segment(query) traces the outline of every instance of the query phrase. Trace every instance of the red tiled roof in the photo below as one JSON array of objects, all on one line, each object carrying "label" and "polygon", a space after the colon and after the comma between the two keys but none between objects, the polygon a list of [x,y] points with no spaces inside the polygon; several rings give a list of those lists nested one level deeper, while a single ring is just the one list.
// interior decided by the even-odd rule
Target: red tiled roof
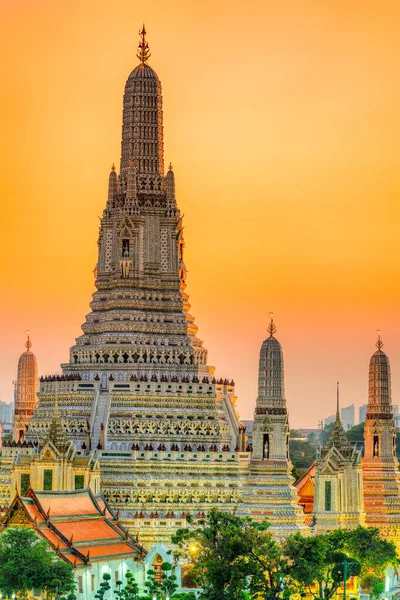
[{"label": "red tiled roof", "polygon": [[90,561],[94,558],[98,558],[106,556],[118,556],[122,555],[131,554],[134,552],[133,548],[127,543],[116,543],[112,544],[108,544],[92,546],[84,547],[86,548],[79,547],[79,551],[86,555],[89,550],[90,553]]},{"label": "red tiled roof", "polygon": [[[16,504],[22,506],[33,521],[36,517],[36,531],[50,542],[59,555],[72,564],[78,566],[86,565],[93,561],[100,560],[104,557],[123,556],[136,556],[142,554],[142,549],[136,542],[132,536],[125,531],[107,507],[105,500],[101,495],[95,496],[87,489],[74,492],[35,492],[29,489],[27,497],[16,497],[10,507],[5,525],[7,527],[9,517],[11,525],[13,510]],[[102,512],[106,507],[106,516]]]},{"label": "red tiled roof", "polygon": [[57,495],[44,492],[36,492],[36,495],[46,514],[50,508],[50,514],[52,517],[59,516],[94,515],[99,515],[100,512],[94,503],[90,495],[86,491],[74,494],[61,492]]},{"label": "red tiled roof", "polygon": [[58,521],[54,523],[58,530],[69,540],[73,535],[73,542],[79,542],[97,540],[118,540],[121,536],[105,519],[92,519],[64,522]]}]

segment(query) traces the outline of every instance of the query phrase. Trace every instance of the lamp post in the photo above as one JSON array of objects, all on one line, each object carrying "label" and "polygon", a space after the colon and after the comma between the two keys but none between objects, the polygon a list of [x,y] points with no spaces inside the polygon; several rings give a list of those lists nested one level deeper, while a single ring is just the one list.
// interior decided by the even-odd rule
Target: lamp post
[{"label": "lamp post", "polygon": [[342,563],[343,567],[343,600],[346,600],[347,582],[347,570],[348,566],[358,565],[359,563],[351,561],[347,561],[345,558]]}]

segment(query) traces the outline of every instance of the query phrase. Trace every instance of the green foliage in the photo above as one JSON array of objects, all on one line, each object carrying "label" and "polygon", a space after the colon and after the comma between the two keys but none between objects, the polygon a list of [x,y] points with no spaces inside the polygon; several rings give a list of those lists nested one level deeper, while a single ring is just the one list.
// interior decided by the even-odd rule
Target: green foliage
[{"label": "green foliage", "polygon": [[300,438],[304,437],[301,433],[296,430],[290,430],[289,447],[289,451],[290,459],[293,465],[292,475],[297,479],[308,469],[315,459],[316,455],[316,449],[311,444],[309,440],[293,439],[296,438]]},{"label": "green foliage", "polygon": [[[268,531],[269,522],[255,523],[249,518],[243,518],[212,509],[205,521],[199,521],[198,526],[179,530],[172,538],[173,543],[179,547],[181,555],[191,559],[193,566],[193,577],[203,589],[201,598],[205,600],[241,600],[245,598],[244,589],[250,598],[273,598],[282,593],[283,576],[287,568],[287,561],[282,557],[281,548]],[[285,592],[290,593],[289,585]]]},{"label": "green foliage", "polygon": [[124,587],[121,587],[123,582],[119,581],[117,582],[118,590],[114,592],[118,600],[139,600],[139,588],[137,583],[135,582],[133,574],[129,571],[124,575],[127,581]]},{"label": "green foliage", "polygon": [[[386,568],[391,564],[395,569],[399,563],[394,544],[381,538],[378,529],[359,527],[353,530],[338,530],[322,535],[304,538],[299,534],[289,537],[286,542],[283,550],[290,562],[290,577],[296,582],[300,590],[312,593],[314,597],[326,600],[332,597],[343,580],[343,561],[356,564],[347,566],[347,577],[359,574],[361,586],[369,591],[372,596],[377,597],[381,590]],[[312,585],[316,588],[311,591]]]},{"label": "green foliage", "polygon": [[321,432],[320,436],[321,446],[325,446],[327,444],[331,434],[334,426],[334,422],[333,422],[328,425],[325,425]]},{"label": "green foliage", "polygon": [[179,586],[176,582],[177,578],[175,574],[174,575],[175,567],[168,562],[163,562],[161,565],[161,581],[156,580],[156,571],[152,570],[147,570],[147,579],[145,583],[145,588],[148,594],[151,598],[160,596],[172,598]]},{"label": "green foliage", "polygon": [[322,535],[303,537],[298,532],[286,540],[283,550],[289,561],[290,567],[288,571],[294,584],[298,584],[298,591],[310,593],[315,599],[328,600],[336,593],[344,578],[344,561],[347,561],[346,578],[360,574],[361,564],[354,558],[349,556],[340,550],[340,546],[335,532]]},{"label": "green foliage", "polygon": [[380,589],[382,581],[384,578],[386,569],[390,565],[395,568],[399,565],[399,560],[394,543],[381,538],[378,528],[367,528],[359,526],[357,529],[345,531],[342,542],[342,546],[344,550],[349,552],[362,564],[362,571],[360,579],[360,583],[362,587],[371,591],[371,595],[375,594],[374,589],[379,597],[377,590]]},{"label": "green foliage", "polygon": [[349,441],[353,444],[357,443],[359,444],[363,444],[364,442],[364,422],[361,423],[349,429],[346,433],[346,435]]},{"label": "green foliage", "polygon": [[106,593],[108,591],[112,588],[109,583],[110,579],[111,581],[111,577],[108,573],[104,573],[102,579],[104,580],[100,583],[100,587],[99,589],[95,595],[95,599],[96,598],[100,600],[103,600]]},{"label": "green foliage", "polygon": [[0,588],[3,594],[10,596],[14,593],[24,596],[30,590],[35,588],[53,593],[57,592],[57,595],[73,592],[75,586],[72,566],[59,559],[51,549],[49,544],[38,536],[33,529],[17,527],[6,529],[0,537]]}]

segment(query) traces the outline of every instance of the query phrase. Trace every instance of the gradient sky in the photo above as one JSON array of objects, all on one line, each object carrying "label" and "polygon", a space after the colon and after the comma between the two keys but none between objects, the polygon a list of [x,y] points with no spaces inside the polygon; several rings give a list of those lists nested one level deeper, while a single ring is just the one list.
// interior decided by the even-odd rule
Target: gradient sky
[{"label": "gradient sky", "polygon": [[153,0],[147,3],[125,0],[0,0],[0,143],[1,243],[0,348],[0,398],[10,402],[18,358],[24,349],[25,331],[29,327],[41,374],[57,372],[80,329],[93,291],[99,218],[106,201],[109,170],[113,162],[119,164],[123,88],[127,77],[136,64],[137,32],[144,19],[152,54],[150,62],[163,84],[166,164],[173,161],[179,205],[184,214],[189,295],[199,331],[219,376],[235,379],[242,418],[251,418],[256,396],[259,347],[265,337],[269,311],[273,310],[285,356],[286,390],[291,426],[312,426],[334,411],[336,380],[341,380],[341,405],[366,403],[368,363],[379,327],[392,365],[393,403],[400,402],[399,300],[400,296],[400,157],[400,5],[397,0],[265,1]]}]

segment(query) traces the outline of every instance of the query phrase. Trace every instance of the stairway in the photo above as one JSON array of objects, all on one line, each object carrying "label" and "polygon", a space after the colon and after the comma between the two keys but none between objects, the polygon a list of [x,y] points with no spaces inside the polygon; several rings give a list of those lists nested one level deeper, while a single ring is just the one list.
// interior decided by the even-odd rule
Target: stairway
[{"label": "stairway", "polygon": [[96,450],[100,440],[101,424],[104,424],[104,428],[106,429],[106,418],[108,421],[108,415],[110,400],[110,394],[108,390],[101,390],[97,404],[95,417],[93,423],[91,434],[91,449]]}]

